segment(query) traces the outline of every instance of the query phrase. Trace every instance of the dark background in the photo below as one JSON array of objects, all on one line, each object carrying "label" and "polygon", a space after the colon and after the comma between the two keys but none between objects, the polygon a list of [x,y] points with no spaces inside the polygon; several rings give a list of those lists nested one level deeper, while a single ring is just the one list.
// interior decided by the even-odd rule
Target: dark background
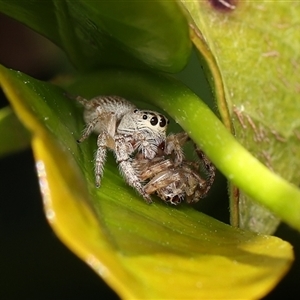
[{"label": "dark background", "polygon": [[[80,260],[59,241],[46,221],[43,210],[35,169],[35,164],[31,150],[20,152],[0,159],[0,293],[0,299],[84,299],[120,299],[91,269]],[[57,49],[19,24],[6,17],[0,15],[0,63],[4,65],[24,72],[36,78],[47,80],[57,71],[63,58]],[[265,299],[274,299],[288,296],[289,299],[299,299],[299,292],[300,266],[298,257],[300,252],[300,242],[299,233],[282,224],[276,234],[276,235],[290,242],[295,247],[296,261],[289,273]],[[204,211],[228,223],[228,204],[226,200],[226,182],[219,173],[217,184],[212,193],[212,199],[216,191],[223,193],[225,202],[219,203],[211,201]],[[0,91],[0,108],[8,104]],[[49,63],[56,60],[56,64]]]}]

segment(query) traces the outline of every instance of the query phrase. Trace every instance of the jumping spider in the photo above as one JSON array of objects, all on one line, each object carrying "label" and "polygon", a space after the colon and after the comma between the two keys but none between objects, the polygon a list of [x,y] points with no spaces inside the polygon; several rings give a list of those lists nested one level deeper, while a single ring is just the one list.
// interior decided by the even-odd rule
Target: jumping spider
[{"label": "jumping spider", "polygon": [[[134,187],[143,197],[148,203],[152,202],[150,195],[145,190],[136,170],[132,164],[132,157],[135,153],[139,153],[144,158],[150,161],[158,155],[160,145],[166,141],[166,131],[169,120],[164,116],[154,111],[146,110],[139,110],[132,104],[125,99],[118,96],[99,96],[89,100],[83,98],[79,96],[76,97],[68,96],[76,100],[84,106],[84,119],[87,125],[81,137],[78,141],[79,143],[83,141],[93,132],[98,133],[97,144],[97,149],[95,159],[95,178],[96,186],[100,187],[107,149],[111,149],[114,153],[121,172],[130,186]],[[165,152],[168,154],[172,153],[176,162],[180,163],[183,159],[183,155],[179,141],[175,141],[166,147]]]},{"label": "jumping spider", "polygon": [[166,140],[160,146],[157,155],[152,159],[144,158],[141,153],[137,153],[132,163],[138,174],[141,181],[145,181],[148,180],[144,187],[144,191],[149,195],[155,193],[163,200],[166,202],[176,205],[180,203],[185,199],[187,203],[195,203],[206,196],[212,185],[215,177],[215,167],[208,159],[203,152],[194,145],[196,152],[208,175],[206,180],[200,177],[199,173],[200,169],[200,163],[195,161],[188,161],[185,159],[179,163],[173,153],[166,154],[165,149],[170,148],[170,147],[175,139],[182,146],[189,138],[187,134],[185,132],[174,135],[169,135]]},{"label": "jumping spider", "polygon": [[79,97],[68,96],[76,100],[84,106],[84,119],[87,125],[81,137],[78,141],[79,143],[87,139],[92,132],[98,133],[95,161],[95,178],[96,186],[100,187],[107,149],[113,150],[121,172],[130,186],[134,187],[148,203],[152,202],[150,195],[156,193],[162,199],[175,205],[181,202],[185,197],[188,203],[196,202],[206,195],[211,186],[214,179],[214,167],[199,149],[195,151],[203,162],[210,176],[206,181],[199,176],[199,163],[187,161],[183,156],[182,146],[189,138],[186,133],[173,134],[166,136],[167,126],[169,122],[167,118],[158,112],[147,110],[140,110],[125,99],[118,96],[99,96],[89,100]]}]

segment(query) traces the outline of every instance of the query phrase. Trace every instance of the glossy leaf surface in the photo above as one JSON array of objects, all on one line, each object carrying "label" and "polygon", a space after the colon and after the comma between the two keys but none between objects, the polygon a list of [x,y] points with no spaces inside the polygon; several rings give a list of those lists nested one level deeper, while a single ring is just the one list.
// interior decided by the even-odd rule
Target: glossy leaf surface
[{"label": "glossy leaf surface", "polygon": [[42,1],[34,0],[29,2],[20,0],[10,1],[0,0],[0,11],[23,23],[48,38],[64,50],[71,61],[78,69],[83,70],[96,69],[104,65],[139,67],[145,68],[147,66],[151,68],[169,72],[176,72],[183,68],[187,62],[191,46],[186,19],[180,7],[176,1],[118,1],[47,0]]},{"label": "glossy leaf surface", "polygon": [[[291,246],[278,238],[260,235],[235,229],[209,217],[185,205],[176,208],[168,206],[156,198],[154,204],[149,206],[127,185],[117,171],[117,167],[112,156],[108,159],[105,169],[103,183],[100,189],[94,188],[93,169],[93,155],[95,148],[95,137],[78,146],[76,141],[84,126],[80,107],[66,97],[62,89],[47,83],[38,81],[18,72],[9,71],[2,67],[0,74],[0,82],[19,117],[34,134],[33,144],[41,188],[44,199],[46,216],[60,238],[101,276],[124,298],[197,298],[259,298],[268,292],[286,272],[293,258]],[[68,91],[81,90],[82,95],[106,93],[113,88],[118,94],[142,101],[150,100],[157,105],[168,96],[172,98],[173,102],[164,101],[161,105],[172,106],[169,113],[175,117],[180,109],[181,100],[196,97],[193,93],[173,80],[153,74],[124,71],[104,71],[70,84]],[[189,106],[195,114],[209,110],[196,98]],[[185,118],[180,114],[177,119],[186,130],[191,127],[191,122],[199,122],[199,118]],[[221,124],[216,118],[208,115],[214,131]],[[155,82],[156,90],[153,96],[146,93],[146,88],[153,88]],[[210,144],[204,135],[204,147]],[[190,132],[197,142],[196,132]],[[116,80],[110,81],[112,74]]]}]

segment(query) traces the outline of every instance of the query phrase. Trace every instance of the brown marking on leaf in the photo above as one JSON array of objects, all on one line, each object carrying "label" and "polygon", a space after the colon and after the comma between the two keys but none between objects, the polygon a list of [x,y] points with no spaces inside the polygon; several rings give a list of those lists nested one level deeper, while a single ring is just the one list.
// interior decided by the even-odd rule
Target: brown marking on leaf
[{"label": "brown marking on leaf", "polygon": [[300,83],[296,83],[295,85],[295,89],[296,93],[300,93]]},{"label": "brown marking on leaf", "polygon": [[254,141],[257,142],[261,142],[262,140],[261,136],[255,124],[249,115],[245,114],[245,116],[251,128],[253,129],[254,133]]},{"label": "brown marking on leaf", "polygon": [[237,0],[209,0],[209,2],[214,9],[224,12],[229,12],[235,10],[237,5]]},{"label": "brown marking on leaf", "polygon": [[260,124],[259,125],[258,132],[259,140],[261,141],[268,142],[269,140],[267,136],[263,126]]},{"label": "brown marking on leaf", "polygon": [[263,57],[277,57],[279,56],[279,52],[275,50],[273,50],[263,53],[262,54]]},{"label": "brown marking on leaf", "polygon": [[290,82],[286,77],[285,71],[283,70],[281,66],[277,66],[277,76],[282,83],[286,88],[290,90],[290,89],[294,88],[293,87]]},{"label": "brown marking on leaf", "polygon": [[277,23],[279,24],[275,24],[275,27],[278,29],[286,29],[290,28],[291,25],[288,23]]},{"label": "brown marking on leaf", "polygon": [[268,168],[270,170],[274,172],[274,170],[272,166],[272,161],[270,153],[266,151],[262,151],[261,153],[265,159],[265,164]]},{"label": "brown marking on leaf", "polygon": [[233,107],[233,111],[237,117],[237,118],[241,125],[243,129],[246,129],[247,127],[245,123],[244,122],[243,115],[242,111],[243,113],[243,109],[240,109],[234,105]]},{"label": "brown marking on leaf", "polygon": [[300,132],[298,130],[294,130],[294,134],[297,139],[300,140]]},{"label": "brown marking on leaf", "polygon": [[276,130],[272,129],[270,130],[271,132],[278,141],[282,142],[286,142],[287,140],[279,134]]},{"label": "brown marking on leaf", "polygon": [[268,86],[268,88],[274,92],[277,92],[278,90],[278,88],[272,83],[271,82]]},{"label": "brown marking on leaf", "polygon": [[[268,138],[263,126],[260,125],[257,127],[254,122],[250,116],[244,113],[244,108],[242,105],[240,109],[239,107],[233,106],[233,111],[241,125],[243,129],[247,129],[247,126],[245,120],[245,118],[247,122],[253,130],[254,132],[254,141],[257,142],[268,141]],[[258,114],[260,114],[259,111]]]},{"label": "brown marking on leaf", "polygon": [[235,186],[234,185],[233,194],[236,200],[237,199],[238,199],[240,194],[240,190]]},{"label": "brown marking on leaf", "polygon": [[296,71],[298,71],[300,69],[300,65],[298,59],[293,58],[292,60],[291,58],[291,64],[295,70]]},{"label": "brown marking on leaf", "polygon": [[230,222],[232,226],[237,227],[238,227],[240,222],[239,219],[239,207],[240,191],[237,187],[232,184],[230,186],[231,192],[230,190],[231,198],[231,211]]},{"label": "brown marking on leaf", "polygon": [[[254,133],[254,141],[257,142],[268,142],[269,140],[268,136],[263,126],[259,124],[258,127],[252,119],[248,114],[243,113],[243,110],[239,109],[238,108],[234,106],[233,111],[237,117],[237,118],[245,130],[248,127],[245,123],[245,119],[252,129]],[[277,141],[282,142],[286,142],[287,140],[280,133],[273,129],[270,129],[270,131]],[[296,138],[300,140],[300,132],[294,131]]]}]

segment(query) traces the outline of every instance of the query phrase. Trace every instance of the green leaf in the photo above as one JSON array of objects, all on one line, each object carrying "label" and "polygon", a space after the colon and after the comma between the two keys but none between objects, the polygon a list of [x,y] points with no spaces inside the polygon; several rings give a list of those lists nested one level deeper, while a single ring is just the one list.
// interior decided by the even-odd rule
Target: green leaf
[{"label": "green leaf", "polygon": [[0,0],[0,11],[20,21],[48,38],[64,50],[74,65],[82,70],[96,69],[103,65],[148,67],[169,72],[175,72],[180,70],[185,66],[190,55],[191,46],[188,27],[185,16],[177,1],[124,1],[120,0],[114,1],[50,0],[40,1],[34,0],[29,2],[21,0],[10,1]]},{"label": "green leaf", "polygon": [[13,112],[9,106],[0,110],[0,157],[22,150],[29,147],[30,145],[31,136],[27,129],[21,123]]},{"label": "green leaf", "polygon": [[[298,186],[300,181],[300,124],[299,113],[300,109],[299,86],[299,64],[300,32],[298,26],[300,19],[300,4],[297,0],[292,2],[284,1],[236,1],[236,7],[231,9],[221,5],[215,7],[206,1],[182,1],[184,5],[189,11],[194,22],[193,41],[203,56],[214,78],[214,85],[220,111],[225,124],[234,131],[236,137],[249,151],[272,171]],[[280,220],[271,212],[255,202],[245,194],[246,189],[232,195],[240,195],[239,202],[239,216],[237,212],[234,223],[245,229],[267,233],[273,233]],[[283,195],[287,202],[294,201],[286,195]],[[266,180],[257,173],[258,180]]]},{"label": "green leaf", "polygon": [[[259,298],[266,294],[286,272],[293,258],[291,246],[278,238],[260,235],[231,227],[209,217],[185,205],[176,208],[168,206],[157,198],[152,206],[147,204],[122,180],[112,156],[107,160],[101,189],[95,189],[93,175],[93,155],[96,143],[95,136],[78,146],[76,141],[84,126],[80,107],[73,101],[65,97],[62,89],[47,83],[35,80],[19,72],[14,72],[0,67],[0,82],[19,117],[33,133],[33,144],[40,184],[44,199],[46,216],[59,237],[80,257],[86,262],[101,276],[124,298],[142,298],[146,299],[163,298],[179,299],[186,298],[204,299],[211,298]],[[221,123],[191,91],[172,79],[145,72],[114,70],[107,70],[81,78],[68,87],[68,91],[79,93],[84,96],[113,92],[134,100],[148,101],[166,108],[191,135],[199,143],[199,138],[194,129],[202,124],[211,126],[212,133],[222,134],[225,139],[217,138],[210,143],[211,137],[201,129],[199,135],[204,135],[202,146],[207,150],[222,145],[236,147],[233,139]],[[226,169],[224,165],[229,158],[224,158],[221,150],[221,159],[215,161]],[[183,104],[186,109],[184,114],[178,112]],[[215,160],[217,151],[213,151],[212,156]],[[202,121],[196,116],[202,113]]]}]

